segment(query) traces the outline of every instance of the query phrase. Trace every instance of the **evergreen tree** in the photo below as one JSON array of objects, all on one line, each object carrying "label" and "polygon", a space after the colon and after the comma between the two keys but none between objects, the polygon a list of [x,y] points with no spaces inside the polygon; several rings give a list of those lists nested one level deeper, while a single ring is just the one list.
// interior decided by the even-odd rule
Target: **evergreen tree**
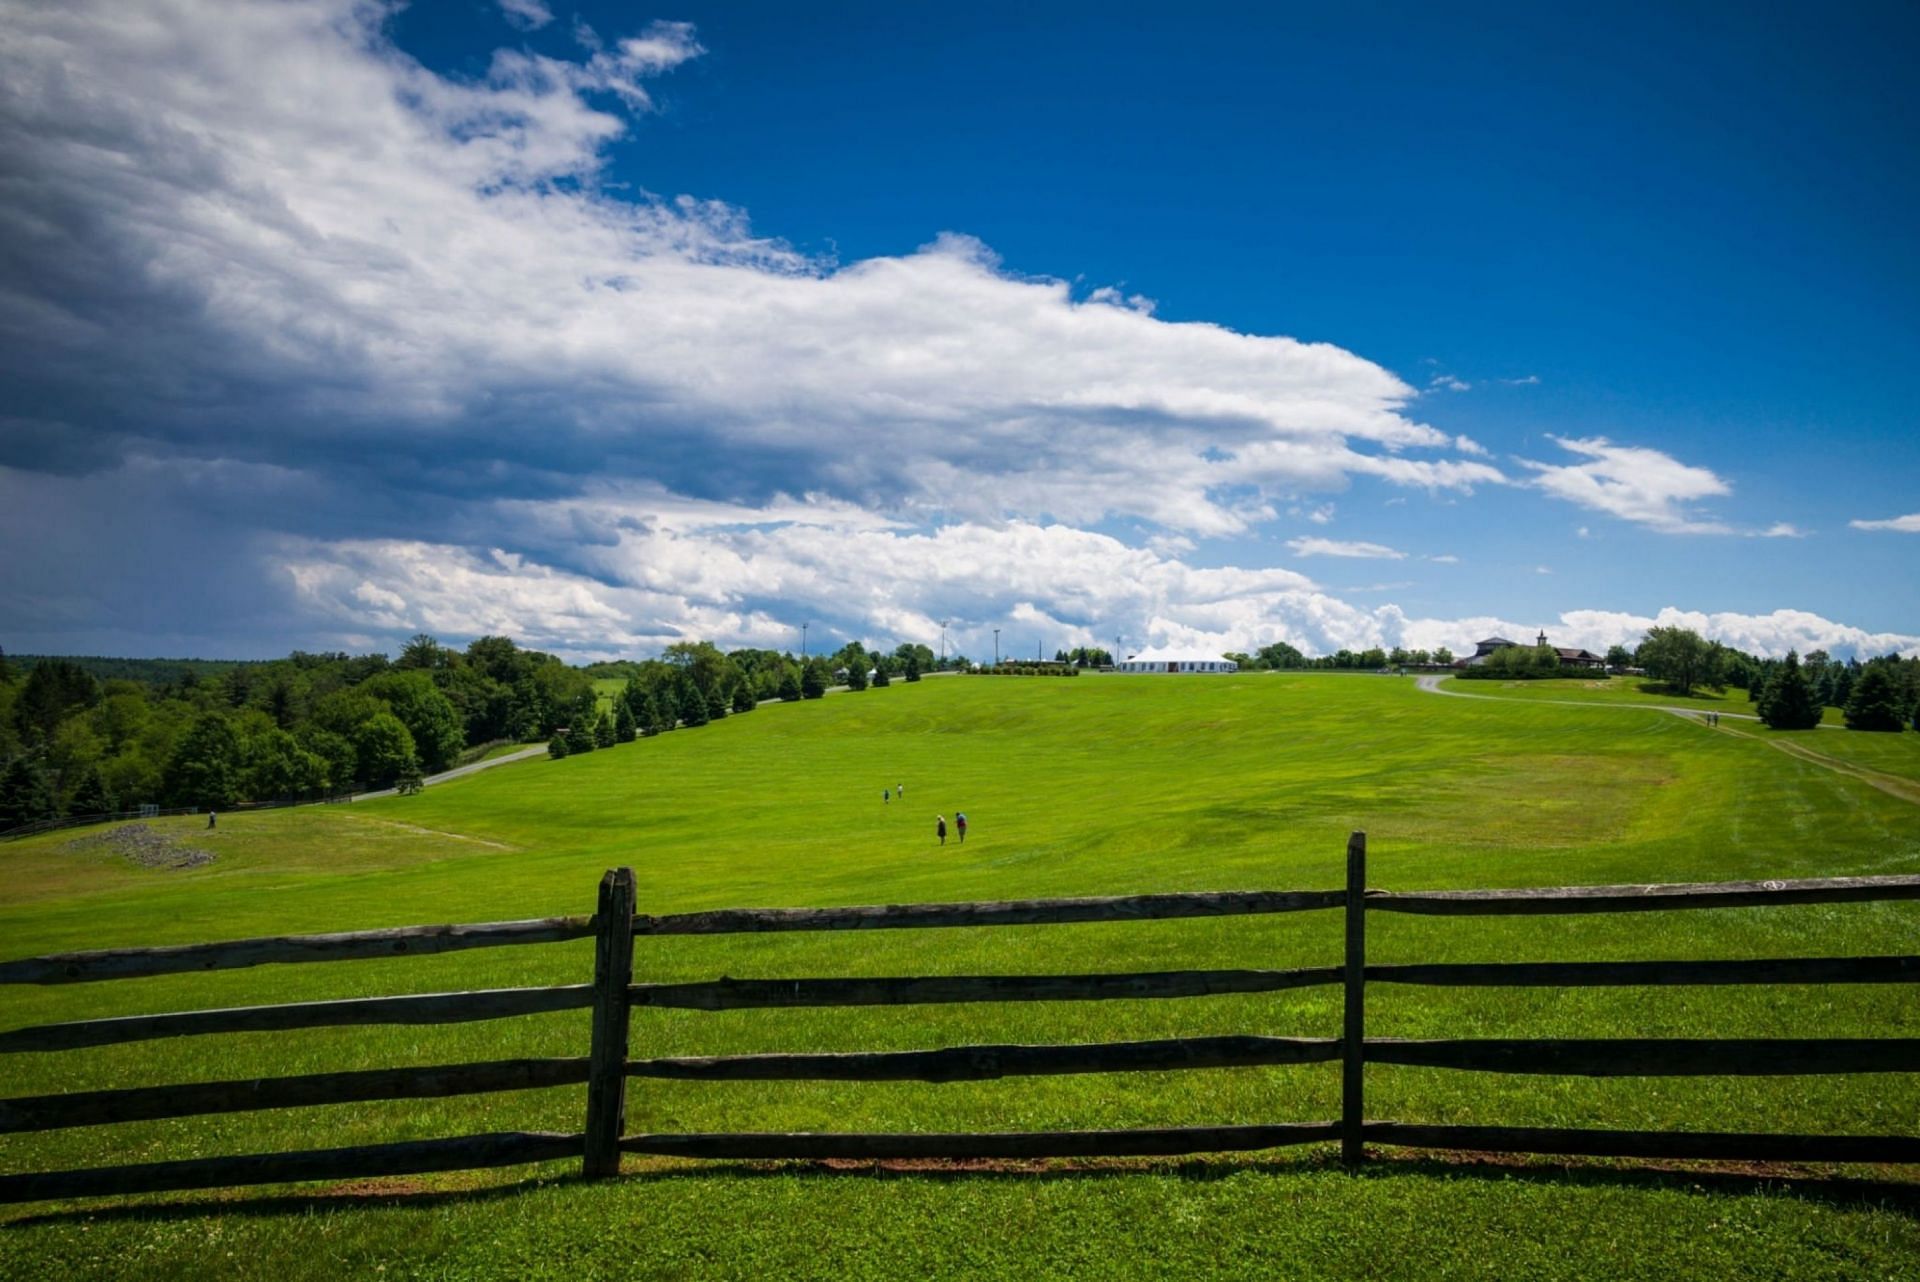
[{"label": "evergreen tree", "polygon": [[118,808],[117,801],[106,785],[97,766],[89,766],[74,793],[67,812],[73,815],[95,815],[114,813]]},{"label": "evergreen tree", "polygon": [[846,683],[850,691],[865,691],[869,684],[868,669],[865,654],[855,654],[848,666]]},{"label": "evergreen tree", "polygon": [[642,694],[637,716],[641,733],[647,737],[657,736],[664,728],[662,721],[663,715],[660,709],[660,703],[652,692]]},{"label": "evergreen tree", "polygon": [[595,747],[595,741],[589,718],[575,717],[567,732],[567,745],[570,756],[592,752]]},{"label": "evergreen tree", "polygon": [[1770,727],[1781,730],[1812,729],[1820,723],[1822,711],[1802,670],[1796,654],[1791,650],[1770,681],[1757,710],[1761,718]]},{"label": "evergreen tree", "polygon": [[595,747],[603,749],[612,747],[618,741],[616,728],[613,720],[606,711],[601,711],[595,721],[593,731]]},{"label": "evergreen tree", "polygon": [[884,659],[875,668],[872,684],[877,688],[883,688],[890,685],[890,677]]},{"label": "evergreen tree", "polygon": [[708,717],[710,721],[717,721],[723,719],[728,714],[730,702],[717,684],[707,695],[706,702]]},{"label": "evergreen tree", "polygon": [[630,700],[623,697],[618,703],[614,726],[616,742],[623,743],[633,742],[637,736],[637,723]]},{"label": "evergreen tree", "polygon": [[673,731],[679,723],[681,715],[673,681],[664,681],[655,689],[653,697],[657,708],[658,716],[654,723],[658,732]]},{"label": "evergreen tree", "polygon": [[919,662],[916,657],[910,656],[904,662],[904,680],[909,683],[917,683],[921,678]]},{"label": "evergreen tree", "polygon": [[785,702],[796,702],[801,700],[804,696],[801,678],[790,663],[785,669],[778,688],[779,698]]},{"label": "evergreen tree", "polygon": [[557,733],[549,740],[548,749],[551,758],[556,760],[565,758],[569,752],[567,737],[563,734]]},{"label": "evergreen tree", "polygon": [[1904,728],[1898,688],[1886,664],[1877,662],[1867,666],[1853,686],[1845,708],[1845,721],[1849,729],[1858,730],[1899,732]]},{"label": "evergreen tree", "polygon": [[733,684],[731,700],[731,711],[736,714],[754,711],[756,701],[753,690],[746,680],[738,680]]},{"label": "evergreen tree", "polygon": [[689,728],[704,726],[710,720],[707,701],[690,677],[683,673],[680,679],[676,697],[682,723]]},{"label": "evergreen tree", "polygon": [[402,768],[395,781],[395,788],[400,795],[410,796],[419,794],[425,789],[425,778],[417,761]]},{"label": "evergreen tree", "polygon": [[57,809],[55,794],[44,772],[37,761],[22,754],[13,759],[0,779],[0,830],[55,817]]},{"label": "evergreen tree", "polygon": [[825,665],[817,659],[806,664],[800,679],[800,689],[802,697],[809,700],[822,698],[828,687]]}]

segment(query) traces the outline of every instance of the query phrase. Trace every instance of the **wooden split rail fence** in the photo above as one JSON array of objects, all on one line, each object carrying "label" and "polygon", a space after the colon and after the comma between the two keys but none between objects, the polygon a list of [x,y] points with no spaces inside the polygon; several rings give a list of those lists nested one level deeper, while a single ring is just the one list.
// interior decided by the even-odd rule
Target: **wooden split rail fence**
[{"label": "wooden split rail fence", "polygon": [[[1366,1145],[1614,1157],[1920,1163],[1920,1136],[1689,1132],[1438,1125],[1364,1119],[1364,1066],[1407,1065],[1486,1072],[1604,1076],[1842,1074],[1920,1071],[1920,1039],[1368,1039],[1364,999],[1369,983],[1451,986],[1585,986],[1910,983],[1920,981],[1920,956],[1628,962],[1521,962],[1367,965],[1364,933],[1369,912],[1478,916],[1635,912],[1920,899],[1920,876],[1401,893],[1365,889],[1365,834],[1350,840],[1345,889],[1164,894],[1098,898],[636,915],[632,870],[607,872],[593,917],[391,929],[167,947],[115,949],[0,962],[0,984],[60,984],[288,963],[374,958],[595,938],[592,984],[295,1003],[99,1019],[0,1031],[0,1053],[54,1052],[158,1038],[353,1025],[451,1023],[590,1008],[590,1052],[583,1057],[526,1059],[0,1098],[0,1134],[263,1109],[586,1085],[585,1123],[581,1133],[512,1132],[356,1147],[0,1175],[0,1203],[473,1169],[582,1157],[587,1176],[613,1175],[623,1153],[726,1159],[953,1159],[1161,1155],[1254,1150],[1336,1140],[1347,1163],[1362,1162]],[[1343,1106],[1338,1120],[1178,1128],[998,1133],[625,1133],[627,1079],[959,1081],[1026,1075],[1177,1070],[1340,1062]],[[1282,913],[1342,909],[1346,947],[1343,965],[1289,970],[1238,969],[1072,975],[820,978],[633,983],[634,936],[1043,925]],[[628,1028],[632,1008],[727,1009],[1169,998],[1276,991],[1324,985],[1345,989],[1341,1037],[1211,1036],[1075,1045],[974,1045],[906,1052],[777,1054],[629,1059]]]}]

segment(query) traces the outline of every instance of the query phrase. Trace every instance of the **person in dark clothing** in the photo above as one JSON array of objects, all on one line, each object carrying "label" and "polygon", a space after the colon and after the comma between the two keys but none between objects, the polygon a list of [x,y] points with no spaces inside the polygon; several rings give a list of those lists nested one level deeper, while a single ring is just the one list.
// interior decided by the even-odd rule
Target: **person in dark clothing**
[{"label": "person in dark clothing", "polygon": [[947,824],[944,816],[936,816],[936,834],[939,844],[944,846],[947,834]]},{"label": "person in dark clothing", "polygon": [[955,824],[958,841],[963,844],[965,840],[967,831],[967,819],[964,812],[957,812]]}]

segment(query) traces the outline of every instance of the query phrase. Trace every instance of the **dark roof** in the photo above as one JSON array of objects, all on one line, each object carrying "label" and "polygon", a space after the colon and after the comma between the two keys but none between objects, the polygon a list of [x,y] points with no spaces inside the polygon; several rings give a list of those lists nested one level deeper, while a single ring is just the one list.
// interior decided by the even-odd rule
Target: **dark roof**
[{"label": "dark roof", "polygon": [[1507,638],[1495,636],[1476,642],[1476,646],[1493,646],[1510,647],[1519,644]]}]

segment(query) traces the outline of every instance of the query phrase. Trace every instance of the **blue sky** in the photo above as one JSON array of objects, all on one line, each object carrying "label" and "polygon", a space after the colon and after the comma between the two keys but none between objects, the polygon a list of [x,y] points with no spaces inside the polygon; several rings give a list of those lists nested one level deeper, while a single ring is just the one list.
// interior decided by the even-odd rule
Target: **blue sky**
[{"label": "blue sky", "polygon": [[245,15],[203,0],[151,0],[33,12],[0,39],[0,153],[21,182],[0,190],[2,358],[0,644],[16,650],[245,654],[503,631],[573,654],[645,653],[683,635],[779,646],[802,617],[829,635],[916,640],[943,617],[976,652],[996,627],[1054,645],[1460,645],[1498,626],[1598,646],[1677,619],[1754,650],[1920,648],[1920,442],[1906,388],[1920,351],[1919,92],[1903,63],[1920,30],[1911,6],[1608,8],[974,6],[961,16],[903,5],[633,7],[529,0],[418,3],[388,12],[308,0]]}]

